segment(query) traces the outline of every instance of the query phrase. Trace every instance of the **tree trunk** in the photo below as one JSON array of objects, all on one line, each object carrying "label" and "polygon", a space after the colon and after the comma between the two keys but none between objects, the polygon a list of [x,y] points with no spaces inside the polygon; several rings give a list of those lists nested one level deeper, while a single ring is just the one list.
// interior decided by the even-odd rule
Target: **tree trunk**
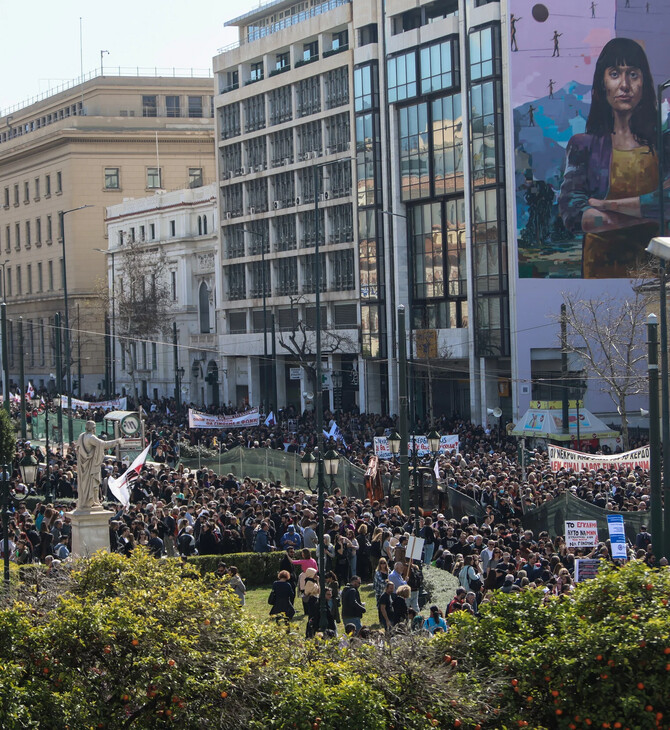
[{"label": "tree trunk", "polygon": [[621,419],[621,428],[623,447],[624,452],[629,450],[629,431],[625,396],[621,396],[618,408]]}]

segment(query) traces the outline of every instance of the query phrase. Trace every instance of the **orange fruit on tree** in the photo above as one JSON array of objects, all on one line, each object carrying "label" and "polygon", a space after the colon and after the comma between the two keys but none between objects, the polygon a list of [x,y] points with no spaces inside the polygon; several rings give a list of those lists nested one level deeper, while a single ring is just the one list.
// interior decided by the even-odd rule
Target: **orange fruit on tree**
[{"label": "orange fruit on tree", "polygon": [[642,682],[638,682],[637,687],[638,690],[643,690],[644,688],[644,683]]}]

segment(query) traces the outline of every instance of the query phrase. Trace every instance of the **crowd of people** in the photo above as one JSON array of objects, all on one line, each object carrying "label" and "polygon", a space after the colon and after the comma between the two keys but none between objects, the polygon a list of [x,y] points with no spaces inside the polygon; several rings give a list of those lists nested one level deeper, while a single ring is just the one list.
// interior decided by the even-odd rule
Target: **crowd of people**
[{"label": "crowd of people", "polygon": [[[311,633],[319,625],[318,561],[325,560],[329,624],[348,623],[360,631],[365,612],[387,630],[401,623],[434,631],[445,630],[450,612],[463,609],[477,614],[482,601],[494,590],[509,592],[540,586],[549,596],[568,596],[574,585],[574,562],[581,551],[566,547],[563,537],[523,530],[523,513],[568,491],[584,501],[616,511],[647,511],[650,503],[649,474],[641,469],[605,469],[576,473],[566,470],[551,472],[546,452],[532,449],[523,475],[515,440],[507,439],[500,431],[455,419],[440,419],[440,431],[459,434],[459,450],[438,457],[439,481],[474,499],[486,517],[427,510],[422,514],[404,514],[391,495],[378,500],[349,497],[345,489],[336,489],[326,498],[324,542],[317,544],[317,496],[278,482],[185,467],[179,459],[179,443],[203,439],[185,429],[178,417],[145,405],[146,434],[152,445],[151,462],[133,484],[129,506],[116,508],[110,523],[110,549],[128,556],[140,544],[158,557],[208,555],[232,556],[241,552],[283,551],[282,570],[272,592],[272,613],[291,615],[299,593]],[[20,503],[10,520],[10,555],[17,563],[67,561],[71,548],[71,522],[61,498],[77,496],[76,453],[72,447],[61,453],[22,440],[17,451],[16,465],[28,453],[48,468],[41,469],[35,491],[49,496],[30,511]],[[311,413],[290,419],[294,430],[288,432],[284,418],[276,425],[208,433],[206,439],[223,450],[239,446],[303,451],[316,443]],[[374,435],[385,435],[395,424],[391,417],[350,413],[325,416],[337,420],[341,437],[328,444],[354,463],[366,465]],[[425,617],[424,564],[451,572],[459,581],[459,591],[447,607],[432,606]],[[650,534],[644,528],[630,547],[630,556],[654,564]],[[405,551],[416,521],[424,545],[422,561],[407,561]],[[124,465],[111,459],[103,465],[102,488],[105,499],[107,478],[122,474]],[[362,584],[373,585],[377,606],[366,608],[358,591]],[[582,556],[611,558],[605,542]],[[16,467],[10,476],[17,495],[26,491]],[[234,577],[243,598],[243,578],[233,566]],[[100,419],[102,411],[77,414]],[[381,468],[395,470],[390,462]]]}]

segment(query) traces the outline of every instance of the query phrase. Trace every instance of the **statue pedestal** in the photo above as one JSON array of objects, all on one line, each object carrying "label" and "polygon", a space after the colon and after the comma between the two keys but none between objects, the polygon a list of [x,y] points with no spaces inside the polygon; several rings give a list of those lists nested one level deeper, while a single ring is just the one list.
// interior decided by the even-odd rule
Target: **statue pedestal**
[{"label": "statue pedestal", "polygon": [[72,554],[78,557],[87,557],[99,550],[109,551],[109,521],[115,514],[96,505],[97,507],[77,508],[69,514],[72,521]]}]

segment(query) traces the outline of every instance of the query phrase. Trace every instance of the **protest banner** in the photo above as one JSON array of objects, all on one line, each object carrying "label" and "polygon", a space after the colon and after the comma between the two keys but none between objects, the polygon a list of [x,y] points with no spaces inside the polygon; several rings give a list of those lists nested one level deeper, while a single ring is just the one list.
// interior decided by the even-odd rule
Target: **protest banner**
[{"label": "protest banner", "polygon": [[73,398],[68,399],[68,396],[59,396],[54,401],[54,405],[62,405],[63,408],[69,408],[69,402],[75,409],[79,408],[84,410],[101,408],[104,410],[127,410],[127,398],[123,397],[112,400],[98,401],[96,402]]},{"label": "protest banner", "polygon": [[565,539],[567,548],[590,548],[598,545],[598,531],[597,520],[573,520],[565,522]]},{"label": "protest banner", "polygon": [[594,455],[571,450],[553,445],[548,445],[548,452],[551,471],[558,471],[565,468],[576,472],[603,469],[633,469],[639,467],[648,471],[650,460],[650,447],[646,446],[635,450],[613,455]]},{"label": "protest banner", "polygon": [[[430,455],[430,451],[427,436],[423,435],[418,435],[409,438],[407,453],[411,456],[413,453],[413,443],[416,443],[418,457]],[[440,455],[449,454],[453,451],[459,452],[459,438],[457,434],[441,435],[439,453]],[[375,454],[380,458],[384,459],[388,459],[392,458],[392,453],[386,436],[374,437]]]},{"label": "protest banner", "polygon": [[607,519],[611,548],[611,555],[613,559],[627,559],[627,553],[626,540],[623,515],[608,515]]},{"label": "protest banner", "polygon": [[583,582],[583,581],[595,578],[598,572],[600,565],[600,559],[575,559],[575,582]]},{"label": "protest banner", "polygon": [[245,428],[260,425],[260,416],[258,408],[254,408],[244,412],[230,415],[215,415],[202,413],[193,409],[189,409],[189,428],[212,429],[237,428]]}]

